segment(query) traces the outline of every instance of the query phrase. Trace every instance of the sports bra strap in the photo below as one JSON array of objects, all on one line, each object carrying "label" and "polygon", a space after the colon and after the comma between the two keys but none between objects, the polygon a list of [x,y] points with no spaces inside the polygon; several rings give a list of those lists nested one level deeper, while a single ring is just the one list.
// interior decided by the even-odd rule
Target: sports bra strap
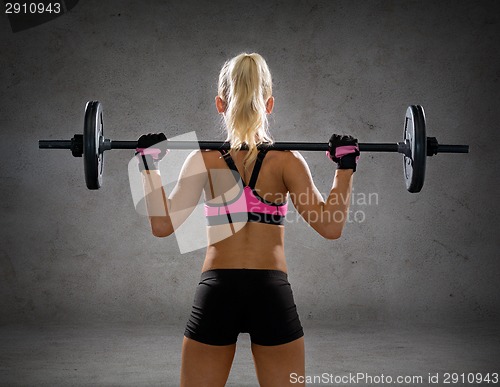
[{"label": "sports bra strap", "polygon": [[220,152],[229,168],[234,171],[239,173],[237,168],[229,152],[225,152],[222,150],[220,150]]},{"label": "sports bra strap", "polygon": [[266,148],[262,148],[259,152],[259,153],[256,160],[248,186],[252,189],[254,189],[256,184],[257,180],[263,160],[267,153],[267,149]]},{"label": "sports bra strap", "polygon": [[[264,158],[267,153],[267,149],[262,147],[258,154],[252,173],[248,186],[252,189],[254,189],[256,184],[259,172]],[[229,168],[234,171],[239,175],[242,182],[245,187],[246,184],[239,172],[229,152],[224,152],[223,150],[219,150]]]}]

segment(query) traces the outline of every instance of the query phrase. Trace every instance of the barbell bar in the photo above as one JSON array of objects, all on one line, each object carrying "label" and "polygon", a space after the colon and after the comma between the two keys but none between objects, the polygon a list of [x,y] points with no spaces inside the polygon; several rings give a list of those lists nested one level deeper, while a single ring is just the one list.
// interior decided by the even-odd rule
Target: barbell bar
[{"label": "barbell bar", "polygon": [[[220,150],[228,150],[230,146],[229,142],[217,141],[168,141],[165,148],[172,149],[181,149],[186,150],[195,149]],[[328,143],[320,142],[283,142],[279,141],[272,144],[267,147],[270,150],[286,150],[309,151],[328,151]],[[404,153],[402,149],[403,143],[359,143],[360,152],[393,152]],[[109,150],[122,149],[137,149],[137,140],[124,140],[126,141],[105,139],[102,146],[104,151]],[[72,140],[39,140],[39,149],[72,149]],[[452,145],[438,144],[435,154],[440,153],[468,153],[468,145]]]},{"label": "barbell bar", "polygon": [[[426,137],[426,123],[424,109],[419,105],[411,105],[406,110],[404,126],[404,140],[396,143],[359,143],[360,152],[394,152],[403,154],[404,178],[408,192],[416,193],[421,191],[425,179],[426,157],[435,155],[439,153],[469,153],[469,145],[455,145],[439,144],[435,137]],[[137,141],[124,141],[105,139],[104,136],[102,103],[95,101],[89,101],[85,106],[84,129],[83,134],[75,134],[71,140],[39,140],[39,149],[69,149],[75,157],[83,157],[86,183],[88,189],[95,190],[102,186],[104,151],[116,149],[137,149]],[[167,149],[191,149],[228,150],[230,146],[229,142],[215,141],[168,141],[163,144]],[[270,145],[262,145],[271,150],[324,151],[328,150],[328,142],[276,142]]]}]

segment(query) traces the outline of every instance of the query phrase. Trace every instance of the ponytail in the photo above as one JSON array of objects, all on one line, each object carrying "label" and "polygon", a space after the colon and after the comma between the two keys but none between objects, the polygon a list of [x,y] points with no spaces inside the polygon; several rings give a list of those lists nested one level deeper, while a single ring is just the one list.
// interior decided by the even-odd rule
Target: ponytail
[{"label": "ponytail", "polygon": [[242,53],[224,64],[219,76],[218,95],[226,104],[225,119],[227,131],[227,140],[231,145],[231,150],[239,151],[245,143],[249,151],[243,161],[244,168],[255,160],[258,152],[257,146],[263,143],[272,143],[272,139],[268,131],[268,124],[266,106],[267,101],[272,95],[272,78],[265,60],[257,53],[250,54]]}]

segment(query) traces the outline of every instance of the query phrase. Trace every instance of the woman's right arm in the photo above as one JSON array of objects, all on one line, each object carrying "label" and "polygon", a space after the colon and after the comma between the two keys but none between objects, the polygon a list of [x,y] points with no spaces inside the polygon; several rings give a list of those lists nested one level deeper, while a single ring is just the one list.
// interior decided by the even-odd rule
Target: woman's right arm
[{"label": "woman's right arm", "polygon": [[153,235],[157,237],[165,237],[170,235],[187,219],[199,202],[205,184],[207,180],[207,175],[204,162],[200,150],[191,152],[185,161],[182,168],[178,179],[173,189],[168,198],[164,189],[159,170],[143,171],[143,179],[144,189],[146,193],[146,204]]},{"label": "woman's right arm", "polygon": [[349,208],[352,185],[353,169],[337,169],[335,175],[330,192],[325,201],[314,184],[308,165],[301,154],[293,150],[288,156],[290,160],[285,164],[283,175],[284,182],[290,194],[290,199],[299,213],[310,226],[326,239],[336,239],[340,237],[347,218]]}]

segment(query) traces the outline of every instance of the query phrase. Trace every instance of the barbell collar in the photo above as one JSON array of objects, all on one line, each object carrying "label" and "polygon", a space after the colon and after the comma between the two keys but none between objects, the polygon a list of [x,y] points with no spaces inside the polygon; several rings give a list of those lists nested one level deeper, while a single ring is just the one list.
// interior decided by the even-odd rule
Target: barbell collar
[{"label": "barbell collar", "polygon": [[82,157],[84,152],[83,145],[83,135],[81,134],[75,134],[73,138],[71,140],[71,149],[70,147],[73,156],[76,157]]},{"label": "barbell collar", "polygon": [[407,157],[411,157],[411,150],[407,141],[402,141],[404,142],[398,142],[397,145],[398,147],[397,152],[406,155]]}]

